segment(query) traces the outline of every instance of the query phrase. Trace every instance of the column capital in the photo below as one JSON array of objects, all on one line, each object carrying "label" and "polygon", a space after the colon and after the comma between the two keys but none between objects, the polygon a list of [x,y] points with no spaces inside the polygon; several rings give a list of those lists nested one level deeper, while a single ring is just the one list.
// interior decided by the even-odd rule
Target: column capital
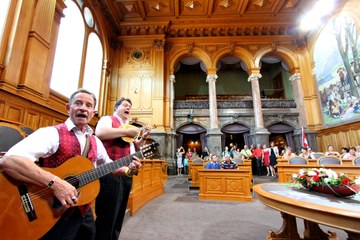
[{"label": "column capital", "polygon": [[176,83],[175,79],[175,75],[170,75],[169,78],[170,82],[175,83]]},{"label": "column capital", "polygon": [[206,80],[206,82],[217,81],[215,80],[219,77],[215,74],[208,74]]},{"label": "column capital", "polygon": [[301,78],[301,74],[299,73],[295,73],[293,74],[289,77],[289,81],[293,82],[291,81],[293,81]]},{"label": "column capital", "polygon": [[257,80],[263,76],[259,73],[253,73],[255,74],[251,74],[248,79],[248,82],[250,82],[254,80]]}]

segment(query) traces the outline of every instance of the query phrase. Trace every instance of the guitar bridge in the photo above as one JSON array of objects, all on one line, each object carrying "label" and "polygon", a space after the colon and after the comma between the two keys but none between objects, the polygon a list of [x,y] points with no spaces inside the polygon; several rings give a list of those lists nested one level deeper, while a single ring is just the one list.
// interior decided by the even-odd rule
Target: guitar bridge
[{"label": "guitar bridge", "polygon": [[35,220],[37,217],[34,207],[29,194],[28,191],[27,186],[24,184],[22,184],[18,186],[18,190],[20,194],[20,197],[22,205],[27,215],[30,222]]}]

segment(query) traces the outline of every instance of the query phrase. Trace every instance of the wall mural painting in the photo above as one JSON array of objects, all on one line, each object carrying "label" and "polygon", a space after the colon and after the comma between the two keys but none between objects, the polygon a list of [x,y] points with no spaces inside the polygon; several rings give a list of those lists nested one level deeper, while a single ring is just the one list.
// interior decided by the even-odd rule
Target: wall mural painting
[{"label": "wall mural painting", "polygon": [[353,19],[347,16],[340,16],[330,20],[319,36],[316,42],[314,51],[315,69],[321,105],[323,114],[324,124],[328,126],[341,124],[347,122],[360,121],[360,51],[360,42],[359,35],[360,29]]}]

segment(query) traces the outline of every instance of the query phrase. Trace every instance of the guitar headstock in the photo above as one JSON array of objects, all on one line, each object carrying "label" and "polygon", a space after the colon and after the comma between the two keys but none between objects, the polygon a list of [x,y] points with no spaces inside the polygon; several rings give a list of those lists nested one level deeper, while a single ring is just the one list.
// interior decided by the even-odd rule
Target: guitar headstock
[{"label": "guitar headstock", "polygon": [[154,141],[154,142],[151,143],[143,146],[141,149],[141,152],[144,158],[148,158],[154,156],[156,150],[159,145],[159,143]]}]

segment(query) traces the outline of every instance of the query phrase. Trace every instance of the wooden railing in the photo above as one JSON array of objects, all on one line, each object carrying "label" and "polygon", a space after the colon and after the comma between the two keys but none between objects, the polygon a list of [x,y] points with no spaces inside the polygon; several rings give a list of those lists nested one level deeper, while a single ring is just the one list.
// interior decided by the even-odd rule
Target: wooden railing
[{"label": "wooden railing", "polygon": [[356,177],[360,176],[360,166],[358,165],[342,164],[344,165],[327,165],[323,166],[315,164],[295,164],[289,165],[291,164],[286,164],[278,163],[277,167],[278,173],[278,178],[279,182],[284,183],[288,183],[291,181],[293,173],[298,173],[300,169],[313,168],[317,168],[324,167],[328,169],[332,169],[334,171],[338,173],[343,173],[347,174],[350,178],[354,179]]},{"label": "wooden railing", "polygon": [[167,165],[166,161],[160,160],[141,160],[142,166],[139,170],[138,176],[133,176],[132,190],[129,197],[128,206],[130,210],[130,216],[135,215],[136,211],[148,202],[164,193],[164,185],[167,179]]}]

